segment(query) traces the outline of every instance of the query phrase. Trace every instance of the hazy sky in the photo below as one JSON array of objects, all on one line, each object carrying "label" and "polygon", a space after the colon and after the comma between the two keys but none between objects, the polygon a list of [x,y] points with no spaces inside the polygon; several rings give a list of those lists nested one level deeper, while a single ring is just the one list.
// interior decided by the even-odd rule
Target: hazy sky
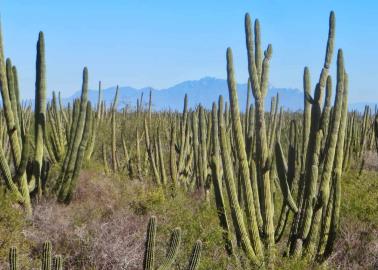
[{"label": "hazy sky", "polygon": [[168,87],[185,80],[198,79],[205,76],[226,78],[225,53],[228,46],[233,48],[238,82],[247,81],[247,71],[244,26],[244,13],[250,11],[251,17],[260,19],[264,48],[269,43],[273,44],[270,83],[278,87],[289,87],[302,89],[302,74],[304,66],[310,66],[313,84],[318,78],[324,57],[328,27],[328,17],[331,10],[336,12],[336,53],[338,47],[343,47],[347,71],[350,76],[350,98],[351,102],[370,101],[378,102],[378,17],[378,1],[326,0],[317,1],[251,0],[193,0],[189,1],[167,0],[68,0],[62,1],[40,0],[1,0],[0,8],[6,56],[11,58],[18,67],[23,98],[34,97],[36,41],[40,30],[44,30],[46,45],[48,91],[61,90],[64,96],[69,96],[81,87],[81,74],[83,66],[89,66],[90,88],[96,89],[98,80],[102,80],[105,87],[115,85],[140,87],[149,86],[160,88]]}]

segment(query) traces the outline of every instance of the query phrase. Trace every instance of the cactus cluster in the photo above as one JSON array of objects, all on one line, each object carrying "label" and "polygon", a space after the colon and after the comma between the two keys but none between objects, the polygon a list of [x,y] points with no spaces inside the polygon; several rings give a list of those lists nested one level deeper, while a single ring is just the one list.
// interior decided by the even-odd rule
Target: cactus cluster
[{"label": "cactus cluster", "polygon": [[[8,57],[5,62],[2,36],[0,30],[0,88],[2,97],[1,126],[0,171],[6,185],[15,200],[24,207],[27,216],[32,214],[32,199],[40,200],[45,193],[56,192],[59,201],[70,202],[83,161],[90,158],[95,140],[93,126],[98,127],[100,115],[98,109],[96,120],[93,121],[91,105],[87,100],[88,82],[88,72],[85,67],[83,74],[83,86],[81,100],[73,102],[73,106],[64,107],[59,92],[58,99],[54,91],[51,102],[47,102],[46,93],[46,70],[45,41],[43,32],[39,33],[37,45],[35,94],[34,107],[34,112],[29,104],[21,104],[17,70]],[[61,165],[61,173],[56,181],[48,176],[52,165]],[[35,128],[30,128],[33,123]],[[34,134],[30,134],[33,129]]]},{"label": "cactus cluster", "polygon": [[[143,270],[164,270],[173,269],[179,250],[181,242],[181,229],[178,227],[173,230],[169,242],[165,257],[157,268],[155,265],[155,254],[156,236],[157,222],[156,217],[152,216],[149,220],[147,228],[145,247],[143,266]],[[63,257],[59,255],[52,257],[52,246],[50,240],[43,243],[41,259],[41,270],[63,270]],[[202,248],[202,242],[198,239],[193,247],[186,269],[191,270],[195,270],[199,268]],[[18,264],[17,249],[13,246],[9,251],[9,256],[8,261],[10,270],[16,270],[21,269]]]},{"label": "cactus cluster", "polygon": [[[227,190],[236,239],[251,262],[258,266],[265,264],[273,266],[276,250],[276,243],[280,241],[289,220],[289,213],[293,215],[287,247],[287,255],[307,257],[321,259],[328,257],[332,249],[339,221],[340,201],[340,185],[344,156],[344,145],[348,114],[347,108],[348,78],[345,69],[342,49],[338,51],[337,62],[337,80],[335,101],[331,108],[332,85],[331,78],[328,74],[332,59],[335,31],[335,14],[331,12],[329,23],[329,31],[325,61],[313,98],[311,95],[309,69],[305,67],[304,78],[304,111],[302,123],[302,142],[299,141],[298,121],[293,120],[286,124],[289,134],[288,150],[284,151],[281,139],[283,124],[283,111],[278,112],[278,96],[272,100],[271,111],[267,119],[265,114],[264,101],[267,91],[269,75],[269,63],[272,56],[272,46],[268,45],[267,49],[262,53],[259,20],[254,21],[254,32],[249,14],[245,16],[246,43],[248,55],[248,69],[254,104],[245,116],[245,121],[241,121],[231,49],[227,49],[227,76],[229,93],[231,120],[231,129],[229,132],[225,119],[226,115],[223,111],[223,97],[219,99],[218,121],[219,131],[213,133],[213,144],[217,145],[220,137],[220,151],[222,158],[223,176]],[[225,221],[225,204],[218,187],[222,181],[219,167],[216,163],[218,153],[214,153],[213,162],[213,177],[219,178],[214,181],[217,206],[221,224],[229,236],[230,230]],[[280,214],[276,226],[274,220],[274,203],[278,187],[281,192],[282,201]],[[229,238],[225,237],[226,247],[229,251]]]},{"label": "cactus cluster", "polygon": [[[43,244],[43,247],[41,259],[41,270],[63,270],[63,261],[62,256],[58,255],[57,255],[52,258],[52,251],[51,242],[47,241]],[[14,270],[23,269],[22,267],[19,267],[17,253],[17,249],[14,247],[12,247],[9,252],[9,268],[10,270]]]},{"label": "cactus cluster", "polygon": [[[173,230],[170,239],[165,258],[164,258],[161,263],[157,268],[155,265],[155,250],[156,238],[157,220],[155,216],[152,216],[149,221],[148,224],[146,237],[145,248],[143,267],[144,270],[165,270],[172,269],[179,250],[180,245],[181,241],[181,229],[178,227]],[[198,269],[201,253],[202,247],[202,243],[199,239],[195,244],[186,269],[190,270],[194,270]]]}]

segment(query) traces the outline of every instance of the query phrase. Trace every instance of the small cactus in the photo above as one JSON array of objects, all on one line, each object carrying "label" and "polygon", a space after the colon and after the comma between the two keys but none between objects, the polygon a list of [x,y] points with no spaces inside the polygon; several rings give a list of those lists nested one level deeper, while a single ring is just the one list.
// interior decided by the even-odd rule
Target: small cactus
[{"label": "small cactus", "polygon": [[17,249],[15,247],[11,247],[13,248],[10,248],[9,255],[9,269],[12,270],[18,270],[18,266],[17,253]]}]

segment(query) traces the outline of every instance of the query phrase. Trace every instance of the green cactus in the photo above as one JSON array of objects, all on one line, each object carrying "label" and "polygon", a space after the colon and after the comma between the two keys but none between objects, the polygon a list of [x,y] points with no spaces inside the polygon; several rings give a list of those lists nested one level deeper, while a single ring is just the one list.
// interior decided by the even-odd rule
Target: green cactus
[{"label": "green cactus", "polygon": [[96,115],[94,123],[92,127],[92,130],[89,144],[88,149],[86,153],[86,160],[88,161],[91,159],[95,146],[97,134],[96,130],[97,131],[99,127],[101,114],[101,109],[102,93],[101,80],[99,83],[99,90],[97,104]]},{"label": "green cactus", "polygon": [[11,247],[13,248],[10,248],[9,255],[9,269],[12,270],[18,270],[18,264],[17,253],[17,249],[15,247]]},{"label": "green cactus", "polygon": [[267,247],[270,261],[274,261],[274,242],[273,205],[272,200],[270,175],[268,165],[269,152],[267,133],[264,116],[264,99],[267,93],[269,72],[269,64],[272,53],[272,46],[268,44],[268,47],[264,54],[264,58],[261,62],[261,46],[259,26],[258,20],[256,20],[255,27],[255,44],[253,44],[253,38],[251,28],[251,20],[249,14],[246,14],[245,19],[246,42],[248,55],[248,69],[252,84],[252,92],[255,99],[255,104],[256,112],[255,111],[256,122],[255,128],[256,134],[256,153],[258,173],[259,183],[262,183],[261,196],[263,198],[262,203],[263,229],[264,232],[267,236]]},{"label": "green cactus", "polygon": [[43,244],[42,261],[42,270],[51,270],[52,265],[51,248],[51,242],[47,241]]},{"label": "green cactus", "polygon": [[150,140],[149,132],[149,128],[147,123],[147,119],[145,117],[144,122],[144,128],[145,130],[144,135],[145,133],[146,150],[148,154],[151,166],[153,170],[155,183],[159,186],[161,185],[161,181],[160,174],[158,170],[156,159],[154,155],[154,154]]},{"label": "green cactus", "polygon": [[196,270],[198,269],[201,255],[202,247],[202,243],[199,239],[194,246],[189,260],[189,264],[187,268],[187,270]]},{"label": "green cactus", "polygon": [[43,157],[43,144],[44,146],[43,136],[46,118],[46,79],[45,48],[44,36],[43,32],[40,32],[37,47],[36,75],[35,108],[35,146],[33,166],[34,175],[35,179],[38,189],[38,196],[41,197],[42,195],[42,186],[41,173]]},{"label": "green cactus", "polygon": [[69,149],[67,151],[58,181],[58,200],[62,202],[67,202],[70,196],[70,188],[75,167],[75,164],[77,164],[77,159],[79,147],[83,137],[86,114],[87,110],[88,88],[88,71],[86,66],[83,71],[83,81],[81,97],[76,109],[73,118],[76,118],[78,120],[72,122],[71,129],[71,133],[69,145]]},{"label": "green cactus", "polygon": [[238,200],[234,175],[230,153],[228,139],[226,132],[224,115],[223,114],[223,98],[221,95],[219,99],[218,120],[220,136],[220,144],[222,161],[224,173],[224,177],[226,185],[228,195],[229,203],[231,207],[231,213],[236,233],[237,239],[240,239],[243,249],[247,257],[256,265],[260,265],[261,262],[252,246],[248,233],[241,208]]},{"label": "green cactus", "polygon": [[53,258],[52,266],[52,270],[63,270],[63,260],[62,256],[58,255]]},{"label": "green cactus", "polygon": [[[4,59],[4,51],[3,47],[2,32],[0,28],[0,89],[2,98],[3,106],[3,110],[5,121],[7,128],[10,146],[13,159],[13,167],[18,168],[21,161],[21,157],[22,143],[18,135],[17,128],[15,120],[15,113],[17,112],[12,109],[12,104],[8,87],[6,72],[6,67]],[[25,173],[20,180],[19,188],[13,183],[12,185],[12,180],[8,164],[6,159],[4,155],[0,153],[0,163],[1,167],[0,169],[4,172],[8,171],[7,178],[8,187],[11,188],[12,193],[16,193],[16,197],[18,202],[23,205],[26,213],[29,217],[32,213],[32,208],[30,198],[30,191]]]},{"label": "green cactus", "polygon": [[174,121],[171,126],[170,143],[170,172],[173,185],[174,186],[178,185],[177,184],[178,179],[177,178],[177,163],[176,144],[175,146],[176,140],[176,125]]},{"label": "green cactus", "polygon": [[12,63],[9,57],[6,61],[6,68],[8,87],[9,95],[13,113],[14,111],[14,119],[16,128],[15,132],[16,132],[18,136],[20,141],[21,141],[21,133],[18,109],[19,111],[18,101],[19,99],[17,98],[18,94],[15,85],[13,69]]},{"label": "green cactus", "polygon": [[181,240],[181,229],[179,228],[175,228],[172,233],[167,251],[166,256],[162,263],[157,269],[160,270],[166,270],[171,269],[173,264],[175,260],[180,246]]},{"label": "green cactus", "polygon": [[219,139],[218,122],[217,107],[215,103],[213,103],[212,110],[212,141],[213,147],[211,161],[211,165],[212,177],[214,189],[217,212],[223,232],[223,238],[225,242],[225,248],[228,254],[229,255],[233,255],[234,251],[229,223],[226,211],[226,208],[223,194],[221,164]]},{"label": "green cactus", "polygon": [[77,182],[84,158],[85,153],[87,148],[88,141],[90,137],[92,129],[93,121],[93,115],[91,107],[91,103],[88,101],[86,110],[85,125],[82,138],[79,146],[76,160],[74,170],[73,172],[71,181],[69,182],[69,186],[67,194],[65,200],[66,203],[69,203],[71,201],[74,190],[76,188]]},{"label": "green cactus", "polygon": [[249,233],[252,240],[252,243],[257,256],[261,258],[263,254],[262,251],[261,242],[259,234],[254,204],[248,164],[245,144],[241,125],[239,108],[238,107],[238,100],[236,88],[236,83],[234,78],[233,61],[232,56],[232,52],[229,47],[227,50],[227,75],[229,92],[230,106],[231,110],[232,122],[233,131],[235,135],[235,141],[237,152],[237,156],[241,169],[242,182],[245,200],[245,206]]},{"label": "green cactus", "polygon": [[118,100],[119,88],[117,85],[116,91],[113,102],[112,107],[111,123],[112,125],[112,168],[114,173],[118,170],[118,166],[116,148],[117,148],[116,143],[116,115],[118,103]]},{"label": "green cactus", "polygon": [[145,248],[144,258],[143,269],[146,270],[154,270],[155,254],[156,231],[156,217],[152,216],[149,221],[147,231],[146,241]]}]

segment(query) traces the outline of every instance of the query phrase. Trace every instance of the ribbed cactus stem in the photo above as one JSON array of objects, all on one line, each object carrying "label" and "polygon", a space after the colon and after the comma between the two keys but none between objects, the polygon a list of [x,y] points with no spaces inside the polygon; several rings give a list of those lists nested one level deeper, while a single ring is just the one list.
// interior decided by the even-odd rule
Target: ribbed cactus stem
[{"label": "ribbed cactus stem", "polygon": [[99,127],[101,115],[101,109],[102,93],[101,80],[99,83],[99,90],[97,104],[96,115],[94,123],[92,127],[91,137],[90,140],[89,144],[88,149],[86,152],[86,160],[88,161],[91,159],[95,146],[97,135],[97,131]]},{"label": "ribbed cactus stem", "polygon": [[181,229],[179,228],[175,228],[172,233],[167,251],[166,256],[162,263],[157,269],[158,270],[167,270],[171,269],[173,264],[175,260],[180,246],[181,240]]},{"label": "ribbed cactus stem", "polygon": [[11,247],[13,248],[10,248],[9,255],[9,269],[12,270],[18,270],[18,264],[17,253],[17,249],[15,247]]},{"label": "ribbed cactus stem", "polygon": [[52,260],[51,253],[52,251],[51,246],[51,242],[47,241],[43,244],[42,259],[42,270],[51,270],[52,264]]},{"label": "ribbed cactus stem", "polygon": [[[8,133],[10,146],[13,159],[13,164],[16,169],[18,167],[21,159],[21,142],[19,136],[17,135],[16,128],[14,113],[12,107],[10,98],[6,73],[6,67],[4,57],[4,52],[2,36],[1,25],[0,26],[0,88],[3,106],[3,111]],[[24,207],[27,215],[31,216],[32,212],[32,208],[31,204],[29,191],[28,182],[25,175],[23,175],[20,182],[20,192],[23,198],[20,202]]]},{"label": "ribbed cactus stem", "polygon": [[69,186],[67,194],[65,200],[66,203],[69,203],[71,201],[73,193],[76,187],[78,178],[79,178],[79,174],[83,163],[84,161],[84,157],[87,147],[88,142],[92,128],[93,122],[93,116],[90,102],[87,103],[87,104],[84,130],[78,150],[77,156],[73,173],[71,181],[69,182]]},{"label": "ribbed cactus stem", "polygon": [[163,151],[159,129],[158,128],[157,135],[158,136],[157,139],[158,143],[157,143],[160,167],[161,177],[163,185],[167,185],[167,177],[165,167],[165,163],[164,158]]},{"label": "ribbed cactus stem", "polygon": [[256,46],[253,41],[254,41],[251,28],[251,20],[249,14],[246,14],[245,19],[245,24],[246,42],[248,57],[248,66],[249,76],[252,82],[252,92],[255,99],[256,115],[255,113],[256,121],[255,129],[256,133],[256,152],[259,183],[262,183],[262,209],[264,233],[267,235],[267,245],[269,262],[273,262],[274,258],[274,234],[273,213],[274,211],[270,183],[271,185],[269,169],[267,165],[268,157],[268,143],[265,119],[264,100],[267,93],[269,73],[269,65],[272,53],[272,46],[268,44],[268,47],[264,54],[264,58],[261,65],[261,76],[259,76],[259,72],[257,66],[255,50],[258,54],[260,43],[258,33],[255,33],[256,37],[255,42]]},{"label": "ribbed cactus stem", "polygon": [[[339,226],[339,220],[341,200],[341,179],[344,147],[348,114],[348,102],[349,82],[347,73],[345,73],[344,76],[343,106],[341,119],[340,128],[335,157],[335,164],[334,173],[332,176],[332,185],[334,185],[333,202],[333,208],[328,236],[327,242],[324,253],[325,259],[331,254],[334,244]],[[325,234],[320,236],[324,239]]]},{"label": "ribbed cactus stem", "polygon": [[34,175],[38,189],[38,196],[41,197],[42,195],[42,188],[41,173],[43,157],[43,151],[44,147],[43,134],[45,126],[46,118],[46,75],[45,52],[45,47],[44,36],[43,32],[40,32],[37,47],[36,74],[36,80],[35,103],[35,146],[33,166]]},{"label": "ribbed cactus stem", "polygon": [[327,144],[327,148],[322,174],[320,180],[319,193],[312,218],[311,227],[305,247],[306,254],[313,256],[315,251],[317,240],[318,242],[319,228],[323,210],[325,211],[330,192],[330,181],[333,167],[336,148],[340,124],[342,108],[344,85],[344,66],[342,50],[339,50],[337,64],[337,81],[335,103],[333,113],[332,123],[330,136]]},{"label": "ribbed cactus stem", "polygon": [[248,164],[245,144],[242,129],[240,117],[240,112],[238,106],[238,99],[236,87],[236,82],[234,76],[232,53],[231,49],[229,47],[227,50],[227,77],[228,83],[230,104],[232,120],[232,124],[233,130],[235,137],[235,142],[237,151],[237,155],[241,169],[242,182],[245,199],[245,203],[246,213],[248,224],[248,228],[256,254],[259,258],[263,256],[260,238],[258,229],[256,215],[256,211],[254,206],[252,189],[251,184]]},{"label": "ribbed cactus stem", "polygon": [[235,179],[231,158],[228,139],[229,139],[226,133],[225,122],[223,112],[223,98],[221,95],[219,99],[218,119],[219,123],[221,156],[222,160],[224,173],[224,177],[226,185],[228,195],[229,203],[231,207],[231,212],[233,220],[237,238],[240,238],[243,250],[248,258],[256,265],[260,265],[261,263],[260,259],[257,257],[255,252],[252,246],[244,220],[244,217],[238,199],[236,188]]},{"label": "ribbed cactus stem", "polygon": [[67,193],[69,189],[77,158],[78,151],[83,135],[87,108],[88,94],[88,69],[85,67],[83,71],[83,79],[82,90],[79,107],[77,111],[78,114],[77,119],[76,128],[74,125],[74,130],[71,138],[72,142],[70,142],[70,148],[67,152],[60,176],[60,181],[62,184],[59,191],[58,196],[58,201],[65,201],[67,197]]},{"label": "ribbed cactus stem", "polygon": [[144,270],[154,270],[155,255],[155,251],[156,225],[156,217],[152,216],[149,221],[147,229],[147,234],[146,238],[145,249],[143,267]]},{"label": "ribbed cactus stem", "polygon": [[228,254],[231,255],[234,253],[231,234],[228,218],[226,212],[226,208],[223,193],[222,177],[221,168],[220,150],[219,139],[218,122],[217,107],[215,103],[213,103],[212,110],[212,145],[213,147],[212,152],[211,165],[212,177],[214,189],[217,212],[220,222],[220,224],[223,229],[223,238],[225,242],[225,248]]},{"label": "ribbed cactus stem", "polygon": [[193,247],[193,249],[190,257],[189,262],[187,269],[188,270],[197,270],[199,266],[202,249],[202,242],[199,240],[197,240],[197,241]]},{"label": "ribbed cactus stem", "polygon": [[52,266],[52,270],[63,270],[63,260],[62,256],[58,255],[53,258]]},{"label": "ribbed cactus stem", "polygon": [[156,184],[160,186],[161,184],[161,180],[160,175],[158,170],[158,166],[152,147],[149,134],[149,128],[147,123],[147,119],[145,117],[144,121],[145,137],[146,146],[146,150],[148,154],[151,166],[153,170],[154,175]]},{"label": "ribbed cactus stem", "polygon": [[112,164],[113,172],[116,172],[118,168],[116,152],[117,145],[116,144],[116,117],[118,102],[119,88],[117,85],[116,91],[113,102],[112,107],[112,116],[111,120],[112,128]]},{"label": "ribbed cactus stem", "polygon": [[6,69],[8,84],[8,89],[11,102],[12,109],[16,128],[15,132],[16,132],[18,136],[20,141],[21,141],[21,134],[19,118],[18,109],[19,109],[17,95],[15,87],[14,76],[12,68],[13,68],[11,60],[8,58],[6,61]]},{"label": "ribbed cactus stem", "polygon": [[175,146],[176,140],[176,125],[174,121],[171,126],[170,139],[170,170],[173,186],[176,186],[177,184],[177,163],[176,144]]}]

